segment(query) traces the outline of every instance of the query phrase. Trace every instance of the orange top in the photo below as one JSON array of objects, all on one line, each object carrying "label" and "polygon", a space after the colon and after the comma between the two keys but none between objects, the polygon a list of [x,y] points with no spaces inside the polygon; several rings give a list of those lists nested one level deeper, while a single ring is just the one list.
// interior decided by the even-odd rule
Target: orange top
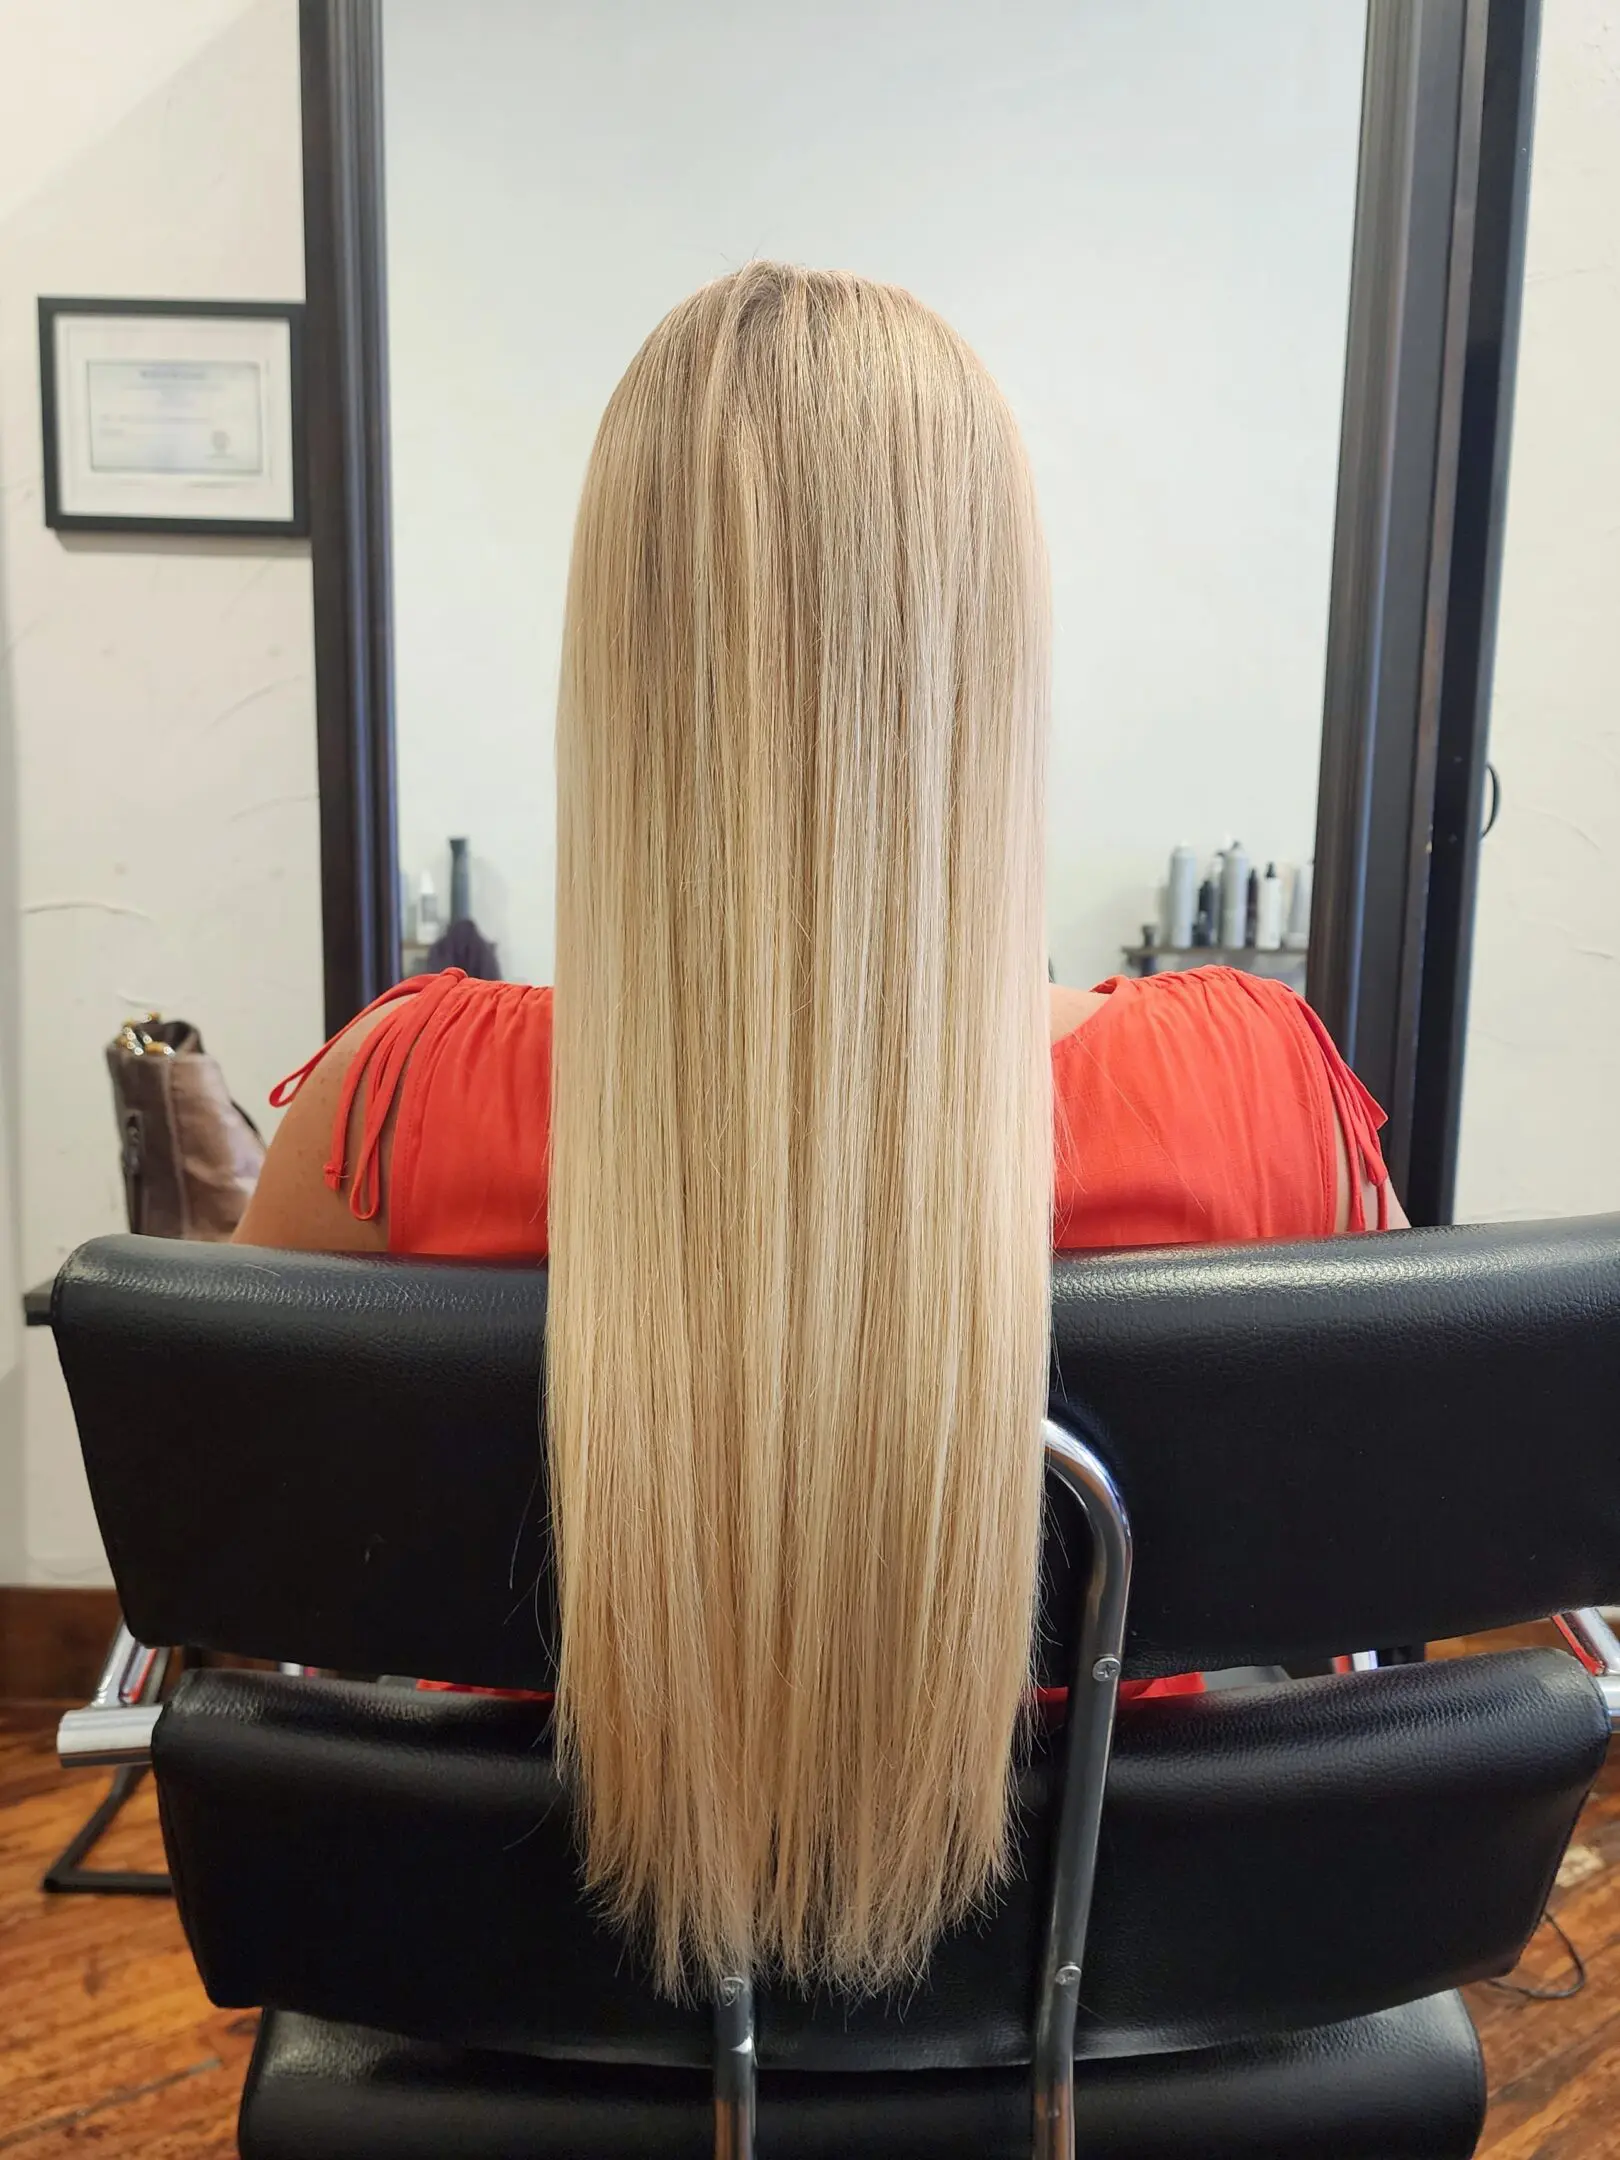
[{"label": "orange top", "polygon": [[[1053,1243],[1056,1250],[1315,1236],[1335,1230],[1338,1192],[1337,1127],[1348,1137],[1352,1168],[1350,1229],[1366,1229],[1362,1184],[1386,1185],[1377,1136],[1384,1115],[1344,1063],[1316,1015],[1287,987],[1224,967],[1105,982],[1108,1004],[1053,1046],[1055,1125]],[[389,1251],[406,1254],[540,1260],[546,1253],[552,991],[471,979],[453,970],[404,982],[369,1009],[389,1008],[353,1058],[339,1104],[326,1180],[363,1220],[375,1217],[382,1202],[378,1160],[386,1120],[395,1119],[387,1201]],[[324,1051],[277,1087],[271,1103],[285,1105]],[[356,1098],[363,1102],[358,1151],[348,1160],[348,1139]]]}]

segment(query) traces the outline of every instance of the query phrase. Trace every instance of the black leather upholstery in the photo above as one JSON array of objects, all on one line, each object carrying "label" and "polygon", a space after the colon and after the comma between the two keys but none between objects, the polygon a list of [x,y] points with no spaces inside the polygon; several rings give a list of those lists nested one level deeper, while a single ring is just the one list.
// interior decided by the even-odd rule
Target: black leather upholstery
[{"label": "black leather upholstery", "polygon": [[[265,2018],[240,2124],[242,2160],[709,2160],[713,2150],[707,2079],[696,2072],[611,2070],[470,2053],[275,2012]],[[1348,2024],[1152,2061],[1088,2064],[1076,2080],[1077,2150],[1112,2160],[1462,2160],[1474,2150],[1486,2100],[1477,2042],[1460,2000],[1448,1995]],[[766,2075],[761,2084],[760,2153],[778,2160],[1029,2160],[1028,2080],[1004,2071],[975,2074]]]},{"label": "black leather upholstery", "polygon": [[[1510,1966],[1535,1922],[1608,1735],[1597,1691],[1563,1652],[1526,1652],[1132,1706],[1121,1715],[1076,2040],[1082,2058],[1183,2048],[1375,2011]],[[708,2010],[661,2001],[578,1897],[566,1802],[554,1774],[542,1711],[527,1705],[257,1674],[206,1672],[188,1677],[158,1726],[154,1756],[180,1910],[211,1997],[230,2005],[267,2003],[460,2044],[591,2060],[704,2067],[712,2050]],[[855,2006],[762,1989],[757,2004],[760,2063],[814,2072],[975,2068],[1028,2062],[1054,1780],[1041,1757],[1024,1781],[1023,1877],[988,1918],[947,1938],[910,1999]]]},{"label": "black leather upholstery", "polygon": [[[1124,1492],[1138,1534],[1127,1670],[1139,1674],[1299,1659],[1377,1643],[1419,1641],[1620,1598],[1620,1456],[1612,1437],[1620,1390],[1620,1219],[1414,1232],[1310,1244],[1099,1254],[1054,1267],[1055,1412],[1095,1438]],[[75,1253],[58,1277],[53,1321],[123,1609],[137,1634],[347,1670],[401,1670],[492,1685],[546,1686],[551,1665],[537,1405],[545,1273],[290,1254],[115,1237]],[[1055,1571],[1054,1630],[1066,1612],[1061,1569]]]},{"label": "black leather upholstery", "polygon": [[1150,1674],[1331,1655],[1350,1647],[1427,1642],[1620,1598],[1620,1452],[1613,1443],[1620,1388],[1620,1216],[1517,1225],[1469,1225],[1318,1242],[1109,1254],[1054,1267],[1055,1414],[1095,1435],[1129,1502],[1137,1539],[1128,1670]]}]

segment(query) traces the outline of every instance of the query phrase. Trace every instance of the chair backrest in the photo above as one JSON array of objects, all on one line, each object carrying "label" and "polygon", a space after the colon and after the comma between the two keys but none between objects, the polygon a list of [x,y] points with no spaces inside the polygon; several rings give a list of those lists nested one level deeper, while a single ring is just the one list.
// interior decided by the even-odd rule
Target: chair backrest
[{"label": "chair backrest", "polygon": [[[1055,1268],[1053,1417],[1088,1437],[1121,1486],[1137,1529],[1126,1670],[1144,1673],[1270,1660],[1458,1632],[1620,1594],[1620,1466],[1610,1437],[1620,1371],[1620,1220],[1270,1247],[1100,1256]],[[412,1673],[509,1688],[547,1685],[550,1601],[539,1436],[545,1273],[312,1257],[114,1238],[75,1254],[56,1286],[55,1323],[102,1529],[136,1634],[350,1671]],[[1139,2052],[1373,2010],[1509,1964],[1533,1923],[1609,1729],[1596,1691],[1561,1653],[1530,1653],[1132,1707],[1118,1725],[1077,2036],[1081,2053]],[[578,1898],[569,1826],[539,1707],[257,1675],[190,1676],[160,1722],[154,1748],[182,1911],[212,1993],[484,2046],[640,2062],[707,2062],[708,2014],[657,2001]],[[1029,2060],[1061,1771],[1040,1747],[1024,1777],[1020,1870],[995,1912],[941,1944],[926,1983],[903,2006],[767,1997],[760,2006],[761,2059],[808,2068],[957,2067]],[[1046,1557],[1046,1614],[1056,1670],[1067,1678],[1088,1552],[1057,1495]]]},{"label": "chair backrest", "polygon": [[[1162,1250],[1059,1259],[1054,1268],[1053,1417],[1094,1442],[1120,1487],[1137,1535],[1125,1670],[1134,1676],[1304,1659],[1371,1645],[1446,1637],[1620,1598],[1620,1216],[1562,1223],[1416,1231],[1308,1244]],[[393,1670],[491,1686],[546,1687],[553,1664],[539,1404],[546,1272],[307,1255],[128,1238],[100,1239],[71,1256],[58,1278],[52,1315],[102,1532],[128,1621],[136,1635],[345,1670]],[[1079,1551],[1058,1507],[1048,1557],[1052,1628],[1065,1632]]]}]

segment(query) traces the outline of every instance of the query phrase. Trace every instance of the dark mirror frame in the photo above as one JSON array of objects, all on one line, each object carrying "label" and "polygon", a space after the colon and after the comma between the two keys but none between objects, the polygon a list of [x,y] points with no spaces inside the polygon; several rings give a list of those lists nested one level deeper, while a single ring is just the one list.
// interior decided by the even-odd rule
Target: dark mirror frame
[{"label": "dark mirror frame", "polygon": [[300,0],[307,369],[306,421],[313,586],[325,1013],[329,1036],[399,978],[401,929],[396,823],[381,42],[380,0]]},{"label": "dark mirror frame", "polygon": [[[1322,734],[1309,994],[1345,1054],[1389,1112],[1387,1159],[1414,1223],[1451,1219],[1526,211],[1540,0],[1370,0]],[[326,1019],[333,1033],[400,975],[390,556],[385,215],[380,0],[300,0],[309,385],[307,405],[314,588]]]},{"label": "dark mirror frame", "polygon": [[1389,1113],[1385,1155],[1414,1223],[1449,1222],[1452,1213],[1529,170],[1540,0],[1370,0],[1325,690],[1308,994],[1347,1058]]}]

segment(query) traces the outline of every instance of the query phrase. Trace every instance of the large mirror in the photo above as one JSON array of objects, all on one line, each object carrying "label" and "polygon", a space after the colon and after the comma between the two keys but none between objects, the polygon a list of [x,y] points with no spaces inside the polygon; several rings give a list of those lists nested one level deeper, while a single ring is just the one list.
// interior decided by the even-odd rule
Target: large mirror
[{"label": "large mirror", "polygon": [[334,1029],[404,972],[456,959],[521,980],[547,979],[553,956],[551,737],[569,531],[601,408],[638,343],[671,305],[709,278],[761,255],[848,268],[909,286],[963,330],[1006,388],[1030,445],[1050,541],[1057,626],[1049,862],[1052,970],[1072,984],[1220,958],[1303,986],[1346,1057],[1390,1111],[1384,1152],[1416,1221],[1451,1219],[1539,16],[1533,0],[1033,0],[992,15],[957,0],[818,7],[572,0],[301,0],[323,924],[327,1021]]},{"label": "large mirror", "polygon": [[[382,8],[399,860],[407,965],[421,965],[454,902],[469,911],[509,977],[549,980],[553,950],[551,726],[571,522],[594,429],[615,380],[656,320],[693,287],[756,255],[850,269],[908,286],[961,328],[1009,393],[1035,465],[1052,558],[1056,628],[1049,885],[1051,953],[1057,977],[1081,985],[1138,965],[1142,940],[1185,944],[1160,895],[1174,847],[1192,848],[1200,885],[1225,842],[1242,843],[1256,885],[1277,864],[1280,908],[1313,846],[1366,32],[1358,0],[1027,0],[992,15],[974,0],[865,0],[811,9],[725,0],[582,0],[536,8],[526,0],[385,0]],[[1303,952],[1248,960],[1304,983]],[[465,879],[453,871],[451,840],[466,841]]]}]

